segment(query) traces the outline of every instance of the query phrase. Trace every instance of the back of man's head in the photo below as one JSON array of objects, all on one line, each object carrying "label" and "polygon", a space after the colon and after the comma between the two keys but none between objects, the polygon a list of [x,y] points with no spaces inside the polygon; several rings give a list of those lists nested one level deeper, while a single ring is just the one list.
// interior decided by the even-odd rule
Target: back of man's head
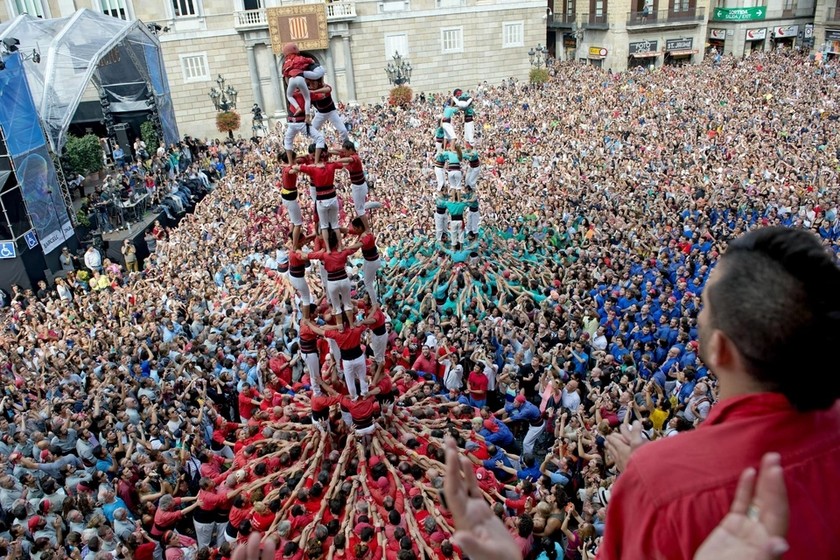
[{"label": "back of man's head", "polygon": [[[712,368],[721,363],[721,345],[725,343],[736,349],[745,372],[767,390],[784,394],[793,406],[802,412],[829,408],[840,395],[840,383],[825,367],[826,352],[840,344],[840,270],[835,259],[821,244],[818,238],[807,231],[775,227],[754,230],[730,242],[704,292],[704,309],[700,319],[700,349],[704,362]],[[817,376],[817,389],[802,380],[802,375]]]}]

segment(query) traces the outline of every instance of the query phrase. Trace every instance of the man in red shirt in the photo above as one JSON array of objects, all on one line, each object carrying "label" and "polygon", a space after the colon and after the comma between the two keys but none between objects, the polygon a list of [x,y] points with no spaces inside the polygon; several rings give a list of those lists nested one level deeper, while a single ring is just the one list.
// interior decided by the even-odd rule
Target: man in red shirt
[{"label": "man in red shirt", "polygon": [[278,155],[282,163],[281,168],[281,178],[277,185],[280,189],[283,205],[287,211],[288,218],[292,225],[293,246],[297,247],[301,229],[304,223],[300,206],[298,199],[299,194],[297,186],[298,174],[293,172],[291,166],[296,163],[294,151],[289,150]]},{"label": "man in red shirt", "polygon": [[295,110],[293,107],[287,117],[287,125],[284,137],[284,148],[289,162],[293,162],[293,151],[295,139],[300,133],[310,137],[316,146],[315,157],[315,162],[318,162],[322,152],[326,147],[326,141],[321,132],[309,124],[308,111],[304,110],[303,106],[306,101],[300,91],[297,91],[289,98],[301,106],[300,110]]},{"label": "man in red shirt", "polygon": [[293,372],[290,366],[290,358],[286,355],[273,348],[268,350],[269,359],[268,362],[269,370],[277,377],[278,383],[278,390],[285,390],[289,389],[292,383]]},{"label": "man in red shirt", "polygon": [[[729,510],[740,474],[758,466],[765,453],[778,452],[788,492],[790,514],[786,558],[835,558],[840,548],[840,532],[833,528],[840,517],[840,495],[835,484],[826,485],[840,470],[840,386],[834,373],[825,368],[823,349],[840,342],[840,268],[815,235],[803,230],[772,227],[754,230],[731,242],[710,277],[703,293],[704,306],[698,319],[701,357],[719,381],[719,400],[698,429],[643,445],[640,424],[608,437],[607,447],[622,472],[611,492],[604,539],[598,553],[601,559],[636,558],[689,559]],[[769,503],[752,503],[749,518],[764,523]],[[785,537],[785,524],[765,524],[770,536]],[[801,379],[806,371],[810,381]]]},{"label": "man in red shirt", "polygon": [[[318,350],[318,336],[307,324],[301,321],[299,330],[300,346],[300,351],[310,377],[310,382],[314,396],[321,396],[321,389],[320,360]],[[301,306],[304,318],[308,320],[315,312],[316,306],[313,304]]]},{"label": "man in red shirt", "polygon": [[347,396],[341,398],[341,405],[348,410],[353,422],[353,427],[357,436],[366,436],[372,434],[376,429],[375,418],[380,411],[380,407],[374,396],[378,393],[378,389],[374,389],[367,396],[357,399],[352,399]]},{"label": "man in red shirt", "polygon": [[[292,110],[299,111],[309,114],[311,99],[311,94],[307,80],[313,81],[322,79],[325,74],[325,69],[313,59],[302,55],[296,43],[292,42],[282,45],[283,63],[281,68],[283,77],[287,82],[287,99]],[[305,104],[293,99],[293,94],[301,94],[305,100]]]},{"label": "man in red shirt", "polygon": [[349,137],[349,133],[344,123],[344,120],[337,110],[335,103],[332,97],[332,87],[321,79],[314,83],[310,84],[310,90],[311,102],[317,111],[312,121],[312,126],[321,131],[322,126],[326,121],[330,122],[339,134],[339,138],[343,142],[347,141]]},{"label": "man in red shirt", "polygon": [[370,230],[370,225],[365,206],[367,195],[369,190],[366,180],[361,159],[356,151],[355,144],[349,139],[343,141],[342,147],[338,154],[342,157],[337,161],[344,164],[349,173],[351,185],[351,193],[355,212],[357,217],[363,221],[365,230]]},{"label": "man in red shirt", "polygon": [[389,355],[389,359],[386,363],[386,369],[391,369],[395,367],[400,366],[406,369],[410,369],[411,364],[410,359],[410,351],[408,347],[403,345],[403,341],[400,337],[394,341],[394,345]]},{"label": "man in red shirt", "polygon": [[[359,242],[364,259],[363,266],[363,278],[365,286],[365,291],[373,304],[379,304],[377,285],[376,287],[376,275],[381,265],[380,257],[376,243],[376,237],[370,230],[365,221],[358,217],[352,220],[351,225],[350,232],[359,236]],[[382,330],[382,334],[387,338],[383,319]]]},{"label": "man in red shirt", "polygon": [[489,381],[487,377],[483,372],[481,364],[477,363],[469,375],[467,380],[469,395],[470,405],[477,408],[482,408],[486,403]]},{"label": "man in red shirt", "polygon": [[412,366],[412,367],[418,374],[425,373],[434,376],[437,371],[436,359],[431,352],[431,348],[427,345],[423,345],[421,355],[417,357]]},{"label": "man in red shirt", "polygon": [[[343,164],[326,161],[322,161],[317,165],[296,165],[291,168],[295,172],[300,172],[309,176],[316,193],[316,208],[322,237],[327,247],[330,247],[328,231],[333,230],[338,238],[338,246],[341,240],[339,229],[339,210],[335,187],[335,171],[344,168]],[[327,159],[326,153],[322,159]]]},{"label": "man in red shirt", "polygon": [[370,342],[374,357],[374,360],[377,366],[373,376],[374,380],[378,380],[383,373],[385,362],[385,355],[387,344],[387,334],[385,326],[387,317],[373,298],[370,299],[374,302],[367,316],[362,322],[369,326],[372,334]]},{"label": "man in red shirt", "polygon": [[360,245],[352,245],[345,249],[341,249],[338,230],[323,230],[328,237],[330,250],[326,251],[311,251],[307,257],[311,260],[321,260],[327,273],[327,294],[335,314],[341,314],[342,310],[350,312],[354,310],[350,295],[351,287],[346,270],[347,258],[357,251]]},{"label": "man in red shirt", "polygon": [[242,386],[242,390],[239,395],[238,400],[240,419],[243,424],[247,423],[251,418],[255,409],[259,408],[260,402],[257,391],[251,387],[249,383],[245,382]]},{"label": "man in red shirt", "polygon": [[356,387],[356,381],[358,381],[362,395],[368,394],[367,369],[365,357],[361,347],[361,336],[368,327],[363,324],[354,327],[351,323],[332,326],[319,327],[310,321],[304,319],[304,321],[311,330],[317,334],[336,341],[341,355],[343,371],[349,394],[352,400],[356,400],[358,393]]},{"label": "man in red shirt", "polygon": [[334,389],[319,380],[320,389],[317,394],[313,392],[313,396],[311,400],[311,409],[313,422],[318,426],[320,430],[326,431],[329,425],[329,411],[330,407],[341,402],[342,398]]}]

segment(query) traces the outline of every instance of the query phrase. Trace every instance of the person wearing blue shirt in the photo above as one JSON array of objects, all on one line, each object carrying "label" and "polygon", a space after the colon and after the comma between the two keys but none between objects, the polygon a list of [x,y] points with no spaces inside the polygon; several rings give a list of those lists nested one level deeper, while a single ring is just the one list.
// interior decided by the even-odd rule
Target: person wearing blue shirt
[{"label": "person wearing blue shirt", "polygon": [[114,512],[118,509],[122,508],[129,512],[128,507],[122,499],[118,497],[110,486],[107,486],[104,491],[103,496],[103,507],[102,505],[103,514],[109,522],[113,524],[114,520]]},{"label": "person wearing blue shirt", "polygon": [[586,376],[589,369],[589,355],[584,351],[583,346],[579,343],[575,343],[573,351],[571,350],[573,364],[575,373],[582,376]]},{"label": "person wearing blue shirt", "polygon": [[[508,469],[512,469],[512,464],[504,451],[494,445],[490,444],[486,446],[489,458],[479,462],[486,469],[491,470],[499,481],[508,481],[512,478],[509,473],[496,465],[497,462],[501,462],[503,467],[507,467]],[[469,454],[467,456],[476,461],[480,461]]]},{"label": "person wearing blue shirt", "polygon": [[530,422],[538,419],[542,416],[538,407],[528,401],[522,395],[518,395],[512,403],[507,403],[505,406],[505,411],[511,421],[515,421],[524,420]]},{"label": "person wearing blue shirt", "polygon": [[616,361],[620,363],[623,361],[625,355],[629,352],[627,348],[624,347],[624,341],[620,338],[616,337],[614,343],[609,347],[609,353],[613,355]]},{"label": "person wearing blue shirt", "polygon": [[680,368],[685,369],[690,366],[694,366],[696,362],[697,358],[697,342],[693,341],[688,344],[685,352],[680,359]]},{"label": "person wearing blue shirt", "polygon": [[509,474],[515,474],[520,481],[527,480],[535,484],[538,482],[542,475],[540,467],[536,465],[536,461],[534,455],[529,453],[522,456],[522,461],[521,468],[517,470],[510,468],[496,466]]},{"label": "person wearing blue shirt", "polygon": [[523,442],[523,454],[533,453],[536,442],[544,428],[545,424],[542,414],[538,407],[527,401],[524,395],[518,394],[512,403],[506,403],[504,411],[508,417],[504,422],[518,421],[522,420],[528,422],[529,427]]},{"label": "person wearing blue shirt", "polygon": [[486,443],[495,445],[503,448],[509,450],[515,445],[515,440],[512,433],[506,424],[498,421],[494,418],[487,418],[483,424],[483,429],[478,433],[484,438]]},{"label": "person wearing blue shirt", "polygon": [[[454,388],[449,390],[447,397],[449,402],[456,402],[462,405],[471,406],[468,396],[463,393],[457,389]],[[483,435],[485,430],[481,430],[480,434]],[[485,440],[487,439],[485,436]]]},{"label": "person wearing blue shirt", "polygon": [[653,375],[653,379],[662,390],[666,390],[666,384],[668,380],[666,375],[662,369],[657,369]]},{"label": "person wearing blue shirt", "polygon": [[554,457],[552,450],[546,456],[540,467],[540,470],[543,475],[549,478],[552,485],[558,485],[565,486],[571,481],[571,475],[568,471],[568,464],[567,459],[563,458],[560,459],[559,463],[555,462],[558,468],[555,472],[549,471],[547,467]]},{"label": "person wearing blue shirt", "polygon": [[113,478],[114,472],[114,464],[113,460],[102,447],[95,449],[94,452],[94,456],[96,460],[94,467],[96,471],[107,473],[109,479]]},{"label": "person wearing blue shirt", "polygon": [[522,456],[522,467],[516,473],[516,477],[520,480],[529,480],[535,484],[538,482],[542,474],[536,460],[532,454],[528,453]]},{"label": "person wearing blue shirt", "polygon": [[[553,540],[549,537],[544,537],[542,540],[541,554],[535,558],[537,560],[564,560],[564,551],[561,543]],[[551,552],[551,548],[553,548],[553,552]]]},{"label": "person wearing blue shirt", "polygon": [[643,325],[639,331],[637,331],[634,337],[634,341],[639,342],[643,344],[648,342],[652,342],[654,339],[653,333],[652,333],[648,324],[646,323],[640,323]]},{"label": "person wearing blue shirt", "polygon": [[694,368],[692,367],[683,373],[684,381],[679,390],[677,397],[680,404],[685,404],[692,395],[696,384]]},{"label": "person wearing blue shirt", "polygon": [[667,340],[660,339],[658,343],[655,347],[652,355],[654,363],[660,364],[664,362],[667,358],[669,345]]},{"label": "person wearing blue shirt", "polygon": [[112,152],[112,156],[115,164],[118,168],[122,167],[124,163],[125,153],[118,143]]},{"label": "person wearing blue shirt", "polygon": [[665,358],[661,363],[661,367],[666,374],[671,373],[673,369],[677,368],[679,365],[679,359],[681,351],[678,346],[674,345],[668,351]]}]

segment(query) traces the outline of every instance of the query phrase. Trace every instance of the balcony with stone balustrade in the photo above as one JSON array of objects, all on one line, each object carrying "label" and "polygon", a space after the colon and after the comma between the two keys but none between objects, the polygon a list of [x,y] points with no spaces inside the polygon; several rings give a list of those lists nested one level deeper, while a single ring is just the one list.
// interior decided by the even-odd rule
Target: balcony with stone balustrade
[{"label": "balcony with stone balustrade", "polygon": [[[294,0],[292,1],[281,1],[275,4],[281,7],[285,5],[316,4],[324,4],[327,11],[327,23],[347,22],[355,20],[357,16],[355,2],[354,0],[334,0],[331,2],[324,2],[324,0]],[[240,31],[247,31],[259,29],[268,29],[268,23],[267,13],[265,8],[260,9],[236,11],[234,14],[234,28]]]}]

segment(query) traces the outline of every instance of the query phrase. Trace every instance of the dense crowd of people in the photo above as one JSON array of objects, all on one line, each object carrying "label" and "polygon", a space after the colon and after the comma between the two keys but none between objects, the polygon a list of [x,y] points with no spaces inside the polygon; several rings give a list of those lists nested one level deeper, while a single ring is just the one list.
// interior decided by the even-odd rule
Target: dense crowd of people
[{"label": "dense crowd of people", "polygon": [[[280,133],[198,151],[217,172],[207,177],[209,192],[175,227],[153,229],[154,252],[141,266],[108,262],[107,282],[68,282],[12,293],[0,347],[4,394],[0,404],[0,556],[23,558],[202,560],[227,558],[255,532],[272,541],[278,559],[455,558],[463,553],[453,541],[454,522],[443,497],[446,437],[470,462],[480,491],[524,558],[590,558],[602,543],[613,485],[625,465],[614,439],[637,420],[644,439],[681,438],[713,413],[720,386],[699,357],[698,315],[709,274],[732,238],[759,227],[777,225],[810,230],[836,255],[840,250],[837,178],[840,86],[832,63],[816,64],[805,55],[786,50],[701,65],[614,74],[576,63],[554,63],[548,84],[534,86],[513,80],[419,101],[407,108],[379,106],[342,107],[352,140],[324,125],[325,148],[312,158],[302,137],[290,148]],[[472,143],[462,141],[465,116],[475,123]],[[198,167],[176,162],[178,172],[198,174]]]}]

